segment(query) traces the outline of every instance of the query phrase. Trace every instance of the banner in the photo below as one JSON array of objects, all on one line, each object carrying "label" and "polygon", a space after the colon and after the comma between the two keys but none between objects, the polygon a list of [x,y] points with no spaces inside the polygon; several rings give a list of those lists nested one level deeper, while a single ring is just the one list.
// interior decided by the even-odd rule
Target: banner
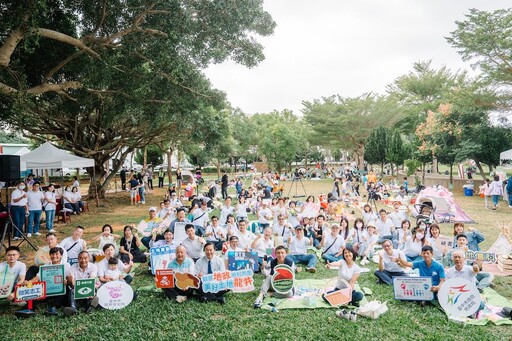
[{"label": "banner", "polygon": [[275,292],[286,295],[293,289],[295,277],[295,273],[291,267],[285,264],[281,264],[274,267],[274,273],[271,279],[271,285]]},{"label": "banner", "polygon": [[229,290],[235,293],[240,293],[252,291],[254,290],[253,272],[250,268],[245,270],[233,271],[214,272],[213,274],[203,275],[202,280],[202,291],[207,292],[216,293],[220,291]]},{"label": "banner", "polygon": [[66,293],[66,287],[64,283],[65,279],[65,268],[64,264],[60,264],[56,265],[46,265],[40,267],[40,280],[46,283],[46,296],[53,296],[62,295]]},{"label": "banner", "polygon": [[485,262],[494,263],[498,262],[498,258],[496,254],[488,252],[476,251],[469,250],[465,252],[465,256],[466,260],[477,260]]},{"label": "banner", "polygon": [[162,269],[166,269],[168,265],[176,258],[175,251],[170,249],[172,248],[168,245],[166,245],[162,247],[154,247],[150,249],[150,258],[152,274],[154,275],[156,272],[156,270]]},{"label": "banner", "polygon": [[438,300],[441,306],[447,314],[459,317],[466,317],[471,315],[478,311],[481,302],[481,298],[477,288],[474,284],[465,279],[459,278],[453,278],[445,281],[442,285],[438,294]]},{"label": "banner", "polygon": [[157,269],[156,272],[155,281],[157,289],[158,288],[174,288],[174,271],[171,269]]},{"label": "banner", "polygon": [[393,277],[393,282],[394,298],[397,300],[426,301],[430,301],[434,299],[434,294],[431,290],[432,286],[432,277],[404,277]]},{"label": "banner", "polygon": [[18,302],[43,299],[46,297],[46,283],[41,281],[39,282],[30,282],[26,285],[16,285],[14,292],[15,296],[14,301]]},{"label": "banner", "polygon": [[99,299],[99,304],[104,308],[110,310],[114,310],[121,309],[125,307],[130,304],[133,299],[133,290],[130,285],[123,281],[112,281],[104,284],[100,287],[96,295]]},{"label": "banner", "polygon": [[228,251],[228,270],[233,271],[241,270],[246,269],[250,269],[254,272],[258,272],[259,268],[258,257],[257,252],[230,251]]},{"label": "banner", "polygon": [[95,296],[96,288],[95,284],[96,282],[95,278],[89,278],[87,279],[76,279],[75,281],[74,296],[75,300],[82,299],[86,299],[90,297]]},{"label": "banner", "polygon": [[7,264],[5,264],[5,271],[0,272],[0,299],[6,298],[7,296],[11,294],[13,288],[16,280],[17,279],[15,275],[8,272],[8,268],[9,268]]},{"label": "banner", "polygon": [[186,222],[176,222],[174,225],[174,236],[173,238],[174,242],[178,244],[178,245],[182,243],[182,241],[186,239],[187,237],[185,229]]}]

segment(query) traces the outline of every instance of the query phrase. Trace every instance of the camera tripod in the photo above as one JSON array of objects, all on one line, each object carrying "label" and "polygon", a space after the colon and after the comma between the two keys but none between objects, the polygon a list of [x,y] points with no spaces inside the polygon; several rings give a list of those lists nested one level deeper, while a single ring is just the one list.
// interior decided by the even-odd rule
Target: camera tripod
[{"label": "camera tripod", "polygon": [[369,204],[372,210],[374,210],[375,213],[378,214],[378,211],[375,198],[375,194],[371,192],[368,192],[368,196],[367,194],[368,199],[367,200],[367,204]]},{"label": "camera tripod", "polygon": [[[292,197],[295,198],[306,197],[307,195],[307,193],[304,185],[301,178],[296,176],[295,175],[292,179],[292,182],[289,189],[287,197],[290,197],[290,194],[294,186],[295,186],[295,195]],[[301,185],[303,190],[304,195],[298,195],[298,185],[299,181]]]}]

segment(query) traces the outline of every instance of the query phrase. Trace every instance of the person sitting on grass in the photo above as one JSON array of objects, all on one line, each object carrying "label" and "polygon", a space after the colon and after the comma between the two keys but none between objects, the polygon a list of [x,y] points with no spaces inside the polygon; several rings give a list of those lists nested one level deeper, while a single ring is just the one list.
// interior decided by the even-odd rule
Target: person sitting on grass
[{"label": "person sitting on grass", "polygon": [[[104,254],[105,258],[98,263],[98,276],[101,283],[105,283],[111,281],[111,279],[104,277],[109,269],[109,260],[112,258],[117,259],[118,264],[118,268],[121,272],[125,272],[126,274],[130,273],[131,268],[133,265],[133,261],[131,261],[126,265],[120,260],[114,257],[115,249],[114,245],[110,244],[106,244],[103,249]],[[125,275],[124,279],[127,284],[130,284],[133,278],[129,275]]]},{"label": "person sitting on grass", "polygon": [[[76,280],[96,278],[97,276],[97,268],[96,264],[90,262],[90,254],[86,251],[81,251],[78,257],[78,262],[71,267],[70,271],[72,276],[71,285],[73,291],[72,295],[74,295],[75,285]],[[81,306],[84,308],[86,313],[90,313],[92,310],[98,306],[99,300],[97,296],[96,296],[85,299],[79,300],[75,303],[77,303],[77,308]]]},{"label": "person sitting on grass", "polygon": [[[184,273],[195,274],[195,266],[194,262],[191,258],[187,256],[186,248],[182,244],[176,248],[176,258],[166,267],[169,269],[173,269],[174,273]],[[176,285],[174,288],[164,288],[162,289],[165,295],[168,299],[175,300],[179,303],[182,303],[189,298],[193,297],[193,289],[189,288],[186,290],[179,289]],[[194,230],[193,224],[192,226],[192,230]],[[155,281],[157,280],[155,276]]]},{"label": "person sitting on grass", "polygon": [[[261,308],[263,304],[263,299],[271,290],[271,279],[274,274],[274,269],[277,265],[284,264],[290,266],[293,270],[295,267],[294,261],[287,256],[285,246],[281,245],[276,247],[275,251],[276,255],[276,258],[272,260],[264,271],[265,278],[261,287],[260,292],[255,301],[253,306],[256,310],[256,308]],[[293,289],[286,294],[280,294],[276,292],[272,293],[272,296],[276,298],[285,298],[292,297],[294,293]]]},{"label": "person sitting on grass", "polygon": [[258,254],[258,261],[261,268],[266,267],[266,262],[272,260],[271,252],[274,248],[274,241],[272,237],[272,232],[271,228],[266,228],[263,232],[263,237],[261,233],[257,233],[255,238],[251,244],[252,251],[256,251]]},{"label": "person sitting on grass", "polygon": [[382,284],[393,285],[393,277],[405,276],[405,273],[401,267],[397,263],[397,258],[401,258],[402,260],[406,261],[406,257],[403,251],[393,249],[393,244],[390,240],[385,240],[382,244],[383,250],[378,253],[379,257],[378,270],[375,270],[374,274],[377,278],[377,284]]},{"label": "person sitting on grass", "polygon": [[411,236],[404,235],[404,241],[405,243],[403,251],[407,258],[407,261],[413,262],[417,260],[421,260],[421,253],[422,247],[426,245],[430,245],[430,242],[426,239],[425,230],[422,226],[417,226],[413,231]]},{"label": "person sitting on grass", "polygon": [[145,263],[147,259],[146,255],[139,249],[142,245],[139,239],[134,235],[132,227],[127,225],[124,229],[124,235],[121,239],[120,244],[120,259],[126,264],[131,262],[136,263]]},{"label": "person sitting on grass", "polygon": [[454,225],[454,246],[457,242],[457,236],[463,234],[466,236],[469,250],[476,251],[480,251],[479,244],[485,240],[485,236],[479,232],[475,229],[471,227],[468,228],[468,231],[465,231],[464,223],[460,222],[456,222]]},{"label": "person sitting on grass", "polygon": [[239,241],[239,247],[243,249],[247,252],[250,251],[251,245],[253,241],[256,237],[252,232],[248,230],[248,226],[247,221],[243,220],[241,220],[238,224],[238,228],[233,235],[237,236]]},{"label": "person sitting on grass", "polygon": [[323,250],[321,258],[329,262],[334,262],[342,259],[342,255],[345,245],[345,241],[343,237],[339,234],[340,228],[338,224],[332,224],[330,233],[324,232],[322,239],[321,245]]},{"label": "person sitting on grass", "polygon": [[66,250],[67,254],[68,262],[72,265],[78,262],[78,254],[82,251],[87,249],[86,242],[82,238],[85,229],[81,226],[76,226],[71,236],[66,238],[60,243],[60,247]]},{"label": "person sitting on grass", "polygon": [[364,266],[370,262],[369,259],[373,258],[374,251],[374,247],[378,241],[378,235],[375,227],[371,222],[363,233],[363,241],[359,247],[358,254],[362,259],[360,264]]},{"label": "person sitting on grass", "polygon": [[[19,261],[20,255],[21,255],[19,247],[15,246],[9,246],[6,250],[5,256],[6,260],[0,264],[0,274],[4,274],[4,279],[6,275],[9,274],[14,277],[14,285],[19,284],[24,282],[27,270],[26,265],[22,262]],[[14,292],[10,292],[6,299],[13,304]],[[23,306],[27,303],[23,302]],[[3,284],[5,284],[5,278]]]},{"label": "person sitting on grass", "polygon": [[[304,231],[302,226],[298,226],[296,230],[296,235],[288,237],[288,242],[290,253],[288,257],[292,259],[295,264],[306,264],[306,271],[313,273],[317,272],[316,271],[316,267],[317,259],[316,255],[307,253],[307,247],[312,244],[312,238],[310,239],[304,237]],[[296,269],[300,272],[299,268]]]},{"label": "person sitting on grass", "polygon": [[[414,269],[419,269],[420,276],[425,277],[432,277],[432,284],[431,291],[434,292],[434,299],[438,300],[437,299],[437,294],[439,291],[441,286],[445,280],[445,274],[444,269],[441,263],[436,262],[433,258],[433,249],[430,245],[426,245],[422,247],[422,251],[421,253],[423,260],[412,262],[407,262],[400,258],[396,258],[398,264],[403,268],[410,267]],[[420,303],[423,307],[427,305],[427,301],[421,301]]]},{"label": "person sitting on grass", "polygon": [[[338,275],[340,279],[337,282],[336,286],[334,290],[329,292],[328,293],[343,289],[346,287],[344,280],[348,283],[352,289],[352,300],[349,304],[357,307],[359,306],[359,302],[363,299],[364,295],[362,292],[355,290],[355,286],[358,279],[360,275],[360,268],[354,261],[357,255],[353,249],[349,248],[345,248],[343,252],[343,259],[335,262],[326,264],[326,268],[329,269],[332,267],[339,267]],[[322,299],[326,300],[324,294]]]},{"label": "person sitting on grass", "polygon": [[224,228],[219,224],[219,220],[217,216],[212,216],[210,225],[207,226],[206,230],[205,235],[207,242],[213,242],[215,245],[215,249],[218,251],[222,250],[222,246],[226,239],[226,232]]},{"label": "person sitting on grass", "polygon": [[[149,244],[152,239],[154,234],[157,241],[164,238],[161,234],[160,227],[161,222],[162,224],[162,219],[157,216],[157,208],[153,206],[148,208],[149,217],[143,220],[145,226],[143,230],[139,229],[142,236],[141,241],[144,246],[149,249]],[[170,230],[173,231],[175,230]]]},{"label": "person sitting on grass", "polygon": [[[215,272],[221,272],[225,271],[225,265],[223,260],[215,254],[215,245],[211,242],[207,242],[204,247],[205,256],[201,258],[196,262],[195,267],[196,274],[200,279],[204,275],[209,275]],[[199,289],[200,294],[199,301],[203,303],[212,302],[218,302],[221,304],[225,304],[225,299],[224,294],[228,292],[228,290],[223,290],[216,293],[203,292],[201,285]]]}]

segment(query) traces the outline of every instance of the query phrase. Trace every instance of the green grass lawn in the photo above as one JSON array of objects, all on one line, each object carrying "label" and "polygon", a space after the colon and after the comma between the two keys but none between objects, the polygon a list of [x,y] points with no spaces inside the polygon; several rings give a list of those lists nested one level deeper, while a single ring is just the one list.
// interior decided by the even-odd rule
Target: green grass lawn
[{"label": "green grass lawn", "polygon": [[[29,340],[68,339],[82,340],[119,339],[135,340],[146,339],[167,340],[171,339],[188,340],[196,339],[229,340],[247,339],[254,340],[280,339],[291,340],[343,340],[348,339],[375,340],[407,340],[411,339],[430,340],[448,339],[453,340],[511,340],[512,328],[508,326],[463,326],[448,321],[445,314],[437,307],[422,308],[414,303],[394,301],[391,287],[375,285],[375,276],[371,273],[361,274],[359,282],[361,286],[369,287],[373,292],[373,297],[368,298],[387,302],[389,311],[375,321],[359,317],[356,323],[339,319],[334,315],[335,309],[297,310],[281,310],[274,313],[261,309],[253,310],[252,305],[262,281],[261,275],[255,275],[255,291],[242,294],[227,293],[227,304],[222,306],[215,303],[203,304],[196,301],[187,301],[181,304],[165,299],[163,293],[140,292],[138,299],[127,307],[119,311],[98,310],[89,315],[83,314],[69,318],[45,316],[43,303],[38,309],[37,317],[26,320],[17,320],[13,314],[16,309],[4,301],[0,302],[0,325],[3,340]],[[136,223],[147,214],[147,208],[158,203],[163,192],[158,192],[148,196],[146,206],[128,207],[129,199],[127,193],[112,194],[105,203],[104,207],[96,208],[90,203],[91,213],[72,218],[72,224],[56,226],[61,239],[68,234],[77,223],[86,227],[86,240],[97,234],[104,223],[111,223],[119,234],[125,224]],[[481,202],[478,197],[466,198],[460,197],[460,203],[478,223],[477,227],[487,233],[489,241],[485,244],[488,248],[497,236],[496,221],[509,220],[510,211],[481,211]],[[327,192],[332,184],[328,180],[319,182],[305,181],[306,190],[312,194]],[[152,281],[145,266],[140,266],[133,282],[133,288],[149,285]],[[511,277],[495,279],[496,290],[508,298],[512,298]],[[319,263],[319,271],[314,274],[303,272],[297,275],[297,279],[310,278],[330,278],[336,276],[336,272],[327,270]],[[41,246],[43,241],[42,237],[32,239]],[[25,255],[30,250],[24,247]],[[373,272],[376,265],[370,264]]]}]

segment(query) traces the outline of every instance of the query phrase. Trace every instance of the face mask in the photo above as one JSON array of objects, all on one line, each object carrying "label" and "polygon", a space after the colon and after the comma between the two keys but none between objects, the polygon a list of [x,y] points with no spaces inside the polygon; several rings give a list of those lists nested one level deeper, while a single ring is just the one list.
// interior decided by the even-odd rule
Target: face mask
[{"label": "face mask", "polygon": [[20,190],[24,190],[26,187],[27,186],[21,185],[18,187]]},{"label": "face mask", "polygon": [[425,234],[419,233],[417,233],[416,236],[417,239],[423,239],[424,235]]}]

